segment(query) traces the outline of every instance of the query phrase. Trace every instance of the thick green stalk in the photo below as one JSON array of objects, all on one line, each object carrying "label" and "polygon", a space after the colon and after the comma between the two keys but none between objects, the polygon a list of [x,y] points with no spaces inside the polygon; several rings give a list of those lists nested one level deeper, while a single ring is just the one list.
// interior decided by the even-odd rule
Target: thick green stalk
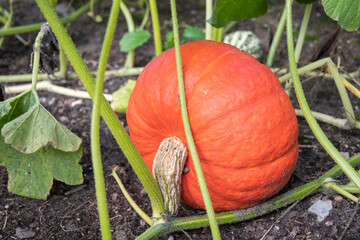
[{"label": "thick green stalk", "polygon": [[301,54],[303,45],[305,38],[306,33],[310,17],[313,3],[309,3],[311,4],[306,4],[306,6],[302,22],[300,29],[298,38],[297,43],[295,49],[295,59],[298,64]]},{"label": "thick green stalk", "polygon": [[[153,217],[161,217],[159,213],[164,212],[163,199],[157,183],[153,177],[150,171],[147,167],[140,154],[134,145],[126,131],[117,116],[111,108],[110,104],[102,96],[101,107],[101,114],[104,120],[107,124],[114,137],[143,185],[150,198],[153,210]],[[95,83],[94,78],[82,59],[70,37],[61,23],[59,18],[46,0],[36,0],[38,5],[52,29],[58,40],[62,45],[65,52],[69,60],[82,82],[89,95],[93,98],[94,94]]]},{"label": "thick green stalk", "polygon": [[206,184],[204,176],[193,138],[190,124],[188,116],[183,76],[181,58],[180,49],[180,45],[178,27],[177,19],[176,6],[175,0],[170,0],[171,6],[171,12],[173,25],[174,41],[177,74],[179,90],[180,102],[181,113],[186,137],[191,156],[194,164],[195,169],[201,192],[204,202],[207,214],[209,219],[211,231],[212,231],[213,239],[221,239],[220,234],[215,215],[208,190]]},{"label": "thick green stalk", "polygon": [[212,13],[213,1],[211,0],[206,0],[206,14],[205,25],[206,23],[205,30],[205,39],[207,40],[211,40],[212,38],[212,32],[213,28],[211,24],[206,21],[211,18]]},{"label": "thick green stalk", "polygon": [[[125,4],[121,0],[120,4],[120,8],[125,18],[127,24],[128,30],[128,32],[133,32],[135,29],[135,25],[131,14],[129,10]],[[129,51],[125,62],[125,67],[132,68],[133,68],[134,64],[135,51],[134,49]]]},{"label": "thick green stalk", "polygon": [[44,31],[41,29],[38,34],[35,40],[33,53],[33,57],[32,64],[33,64],[32,69],[32,82],[31,89],[36,90],[36,86],[38,78],[38,74],[40,62],[41,43],[44,36]]},{"label": "thick green stalk", "polygon": [[[36,31],[40,30],[40,27],[46,22],[42,22],[44,23],[30,24],[30,25],[14,27],[6,29],[0,29],[0,36],[7,36],[16,34],[20,34],[30,32]],[[83,6],[70,15],[61,19],[60,21],[64,24],[69,23],[74,21],[84,13],[88,11],[90,5],[88,2],[87,4]],[[101,0],[95,0],[95,3],[97,3]]]},{"label": "thick green stalk", "polygon": [[219,28],[213,28],[213,33],[212,40],[215,41],[220,42],[222,41],[223,31],[223,27]]},{"label": "thick green stalk", "polygon": [[160,55],[162,52],[162,47],[161,36],[159,20],[157,7],[156,2],[156,0],[149,0],[152,22],[153,29],[154,41],[156,56]]},{"label": "thick green stalk", "polygon": [[353,181],[356,186],[360,188],[360,178],[356,171],[349,164],[342,156],[329,140],[324,133],[313,116],[305,98],[297,71],[296,61],[295,61],[293,41],[292,27],[291,4],[291,0],[286,0],[287,18],[287,39],[290,69],[293,79],[294,86],[297,98],[302,111],[303,112],[308,123],[318,140],[328,153],[339,166],[343,169],[345,174]]},{"label": "thick green stalk", "polygon": [[101,157],[99,133],[100,123],[100,109],[102,97],[104,78],[108,57],[119,13],[119,8],[121,0],[113,0],[111,11],[104,39],[97,72],[95,91],[93,102],[91,125],[91,149],[93,170],[94,174],[95,186],[98,209],[102,238],[103,240],[107,239],[111,240],[111,234],[109,216],[108,212],[106,194],[104,177]]},{"label": "thick green stalk", "polygon": [[[244,221],[264,215],[295,202],[311,193],[315,193],[323,188],[318,186],[320,186],[330,178],[336,178],[343,173],[342,169],[337,165],[317,179],[310,182],[304,185],[289,191],[274,198],[266,202],[249,208],[227,212],[217,213],[216,218],[219,224],[231,223]],[[181,229],[192,229],[202,227],[209,226],[209,222],[207,216],[193,216],[195,217],[178,218],[166,223],[156,225],[150,228],[139,237],[136,239],[153,239],[167,233],[178,231]],[[349,159],[348,161],[351,166],[356,166],[360,164],[360,154],[357,154]]]}]

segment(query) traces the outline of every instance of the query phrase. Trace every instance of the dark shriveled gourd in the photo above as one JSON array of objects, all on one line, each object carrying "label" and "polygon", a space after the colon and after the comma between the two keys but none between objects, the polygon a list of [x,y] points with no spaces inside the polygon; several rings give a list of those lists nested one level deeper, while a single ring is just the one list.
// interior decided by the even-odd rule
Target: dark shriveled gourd
[{"label": "dark shriveled gourd", "polygon": [[[203,40],[188,43],[181,46],[181,54],[189,119],[205,178],[215,211],[223,211],[250,207],[277,193],[288,181],[297,161],[298,153],[297,137],[298,133],[297,120],[289,98],[283,90],[276,76],[264,65],[251,56],[227,44]],[[174,48],[166,51],[148,64],[140,75],[129,101],[127,120],[131,137],[144,159],[147,165],[151,170],[155,155],[160,144],[165,138],[176,136],[186,144],[186,140],[180,111]],[[190,170],[183,174],[181,200],[194,208],[204,208],[204,205],[191,156],[185,164]]]}]

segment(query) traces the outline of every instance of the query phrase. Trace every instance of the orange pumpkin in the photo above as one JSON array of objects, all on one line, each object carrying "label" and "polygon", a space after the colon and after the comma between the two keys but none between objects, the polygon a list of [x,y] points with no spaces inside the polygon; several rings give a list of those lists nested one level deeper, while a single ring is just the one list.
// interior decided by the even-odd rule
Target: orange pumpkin
[{"label": "orange pumpkin", "polygon": [[[260,63],[252,56],[224,43],[202,40],[188,43],[181,46],[181,53],[188,111],[191,128],[214,209],[216,212],[250,207],[277,193],[288,181],[297,161],[298,153],[297,135],[298,135],[297,121],[293,107],[288,97],[282,88],[277,77],[264,65]],[[175,55],[174,48],[164,52],[145,67],[138,79],[129,101],[127,119],[131,137],[144,159],[147,165],[151,170],[154,157],[162,140],[168,137],[177,136],[186,144],[186,140],[180,110]],[[204,208],[203,202],[192,160],[190,156],[186,164],[190,171],[183,174],[181,201],[195,208]]]}]

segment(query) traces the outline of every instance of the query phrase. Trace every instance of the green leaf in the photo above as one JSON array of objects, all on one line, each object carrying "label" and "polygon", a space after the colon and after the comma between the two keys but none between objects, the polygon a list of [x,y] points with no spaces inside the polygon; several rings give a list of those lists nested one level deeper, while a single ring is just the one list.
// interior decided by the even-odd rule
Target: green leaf
[{"label": "green leaf", "polygon": [[360,25],[360,0],[322,0],[322,4],[327,15],[334,20],[338,22],[339,25],[344,29],[348,31],[356,31],[359,29]]},{"label": "green leaf", "polygon": [[54,179],[64,182],[70,185],[75,185],[83,183],[82,173],[82,169],[78,162],[80,160],[82,153],[82,146],[75,152],[65,152],[57,150],[50,146],[47,146],[34,153],[29,154],[25,154],[17,151],[9,145],[6,144],[2,138],[0,138],[0,165],[6,166],[9,177],[8,187],[9,191],[15,194],[27,197],[39,199],[44,199],[48,196]]},{"label": "green leaf", "polygon": [[182,36],[184,41],[191,40],[200,40],[205,39],[205,34],[203,30],[197,27],[186,27],[183,32],[183,34]]},{"label": "green leaf", "polygon": [[126,113],[128,106],[128,102],[131,94],[135,86],[136,81],[131,79],[129,80],[128,80],[127,84],[121,87],[116,91],[112,94],[112,101],[111,106],[114,110],[114,111],[122,113]]},{"label": "green leaf", "polygon": [[219,28],[231,21],[240,21],[251,18],[255,18],[261,16],[267,12],[267,0],[243,0],[239,1],[231,0],[232,1],[226,0],[217,0],[214,5],[213,12],[211,18],[207,21],[216,28]]},{"label": "green leaf", "polygon": [[309,4],[314,2],[318,0],[295,0],[298,2],[302,4]]},{"label": "green leaf", "polygon": [[38,97],[35,91],[29,91],[29,92],[15,97],[5,102],[0,103],[0,110],[1,122],[3,126],[1,130],[1,134],[5,141],[5,143],[10,145],[18,151],[25,153],[33,153],[45,146],[51,145],[56,149],[67,152],[74,152],[78,150],[81,144],[81,139],[74,134],[64,126],[57,121],[39,102]]},{"label": "green leaf", "polygon": [[140,30],[138,29],[132,32],[128,33],[127,33],[123,36],[119,43],[120,45],[120,51],[125,52],[127,52],[136,48],[142,45],[146,42],[148,41],[151,36],[151,34],[146,30]]}]

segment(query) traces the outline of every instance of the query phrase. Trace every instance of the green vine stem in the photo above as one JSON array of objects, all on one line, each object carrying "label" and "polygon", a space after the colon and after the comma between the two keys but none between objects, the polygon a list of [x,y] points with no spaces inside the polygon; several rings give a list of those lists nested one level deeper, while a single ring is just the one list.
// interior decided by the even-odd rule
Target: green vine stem
[{"label": "green vine stem", "polygon": [[326,136],[316,121],[310,110],[305,98],[297,71],[296,61],[295,61],[293,41],[292,30],[291,0],[286,0],[287,18],[287,38],[288,50],[289,58],[290,70],[292,74],[294,86],[297,98],[300,106],[310,127],[314,133],[318,140],[328,153],[339,166],[343,169],[345,174],[351,179],[358,188],[360,188],[360,178],[356,171],[349,164],[342,156],[339,152],[333,145]]},{"label": "green vine stem", "polygon": [[271,43],[267,57],[266,64],[270,68],[273,64],[275,57],[277,48],[281,38],[283,32],[285,28],[286,16],[286,10],[285,7],[280,18],[278,25]]},{"label": "green vine stem", "polygon": [[[344,171],[337,165],[331,169],[317,179],[278,196],[264,203],[245,209],[231,211],[229,212],[217,213],[216,218],[219,224],[224,224],[244,221],[258,217],[269,213],[295,202],[311,193],[319,192],[323,186],[318,188],[330,179],[339,177]],[[206,216],[196,216],[192,217],[180,218],[161,224],[155,225],[150,228],[139,237],[136,239],[152,239],[160,236],[164,234],[176,231],[180,229],[191,229],[209,226],[209,222]],[[356,166],[360,164],[360,154],[357,154],[349,159],[348,162],[351,166]]]},{"label": "green vine stem", "polygon": [[120,167],[114,167],[111,174],[114,177],[122,193],[125,197],[128,202],[131,206],[138,214],[143,220],[151,226],[152,225],[152,221],[150,217],[139,207],[127,191],[116,172],[119,168]]},{"label": "green vine stem", "polygon": [[[143,69],[143,67],[138,67],[134,68],[123,68],[115,70],[110,70],[105,72],[105,76],[130,76],[139,75]],[[32,79],[32,74],[19,74],[17,75],[0,75],[0,83],[3,83],[8,82],[6,83],[15,82],[22,82],[31,81]],[[60,72],[55,72],[54,75],[55,79],[73,79],[78,78],[77,74],[73,72],[67,72],[65,76]],[[47,74],[39,74],[38,76],[38,80],[47,80],[49,79],[49,75]],[[98,73],[94,72],[91,72],[92,75],[96,75]]]},{"label": "green vine stem", "polygon": [[[59,60],[60,64],[59,73],[61,76],[65,76],[67,71],[67,63],[65,54],[63,50],[62,49],[61,45],[59,43]],[[52,6],[55,10],[55,6],[57,1],[55,0],[50,0],[51,7]],[[93,6],[93,3],[92,4]]]},{"label": "green vine stem", "polygon": [[[313,116],[318,120],[332,125],[342,129],[347,130],[351,129],[353,128],[349,128],[348,120],[346,119],[340,118],[336,118],[332,116],[322,113],[314,111],[312,111]],[[295,112],[297,116],[305,117],[301,109],[295,109]],[[358,121],[356,121],[354,128],[360,129],[360,122]]]},{"label": "green vine stem", "polygon": [[[120,8],[125,18],[127,24],[128,32],[133,32],[135,29],[135,25],[131,14],[129,10],[123,1],[121,1],[120,4]],[[135,50],[133,49],[129,51],[125,62],[125,67],[129,68],[133,68],[134,66],[134,64]]]},{"label": "green vine stem", "polygon": [[[295,57],[296,63],[298,63],[301,55],[303,45],[305,38],[308,25],[311,13],[313,3],[310,4],[306,4],[306,6],[300,29],[298,38],[297,43],[295,49]],[[288,95],[290,95],[290,88],[292,85],[292,80],[291,78],[286,82],[285,86],[285,90]]]},{"label": "green vine stem", "polygon": [[[101,105],[101,114],[104,120],[107,124],[114,137],[143,185],[151,201],[153,212],[153,217],[161,218],[160,212],[164,212],[163,199],[159,187],[145,163],[130,138],[117,116],[111,108],[110,104],[102,96]],[[95,80],[88,69],[63,25],[61,24],[60,20],[54,10],[52,9],[47,0],[36,0],[39,7],[52,29],[58,40],[62,45],[65,52],[69,60],[82,82],[89,95],[93,98],[94,96]]]},{"label": "green vine stem", "polygon": [[[87,92],[60,86],[52,84],[52,82],[50,81],[41,81],[36,84],[36,90],[43,90],[67,96],[76,98],[91,99],[91,98]],[[28,90],[32,88],[31,84],[22,84],[24,85],[5,86],[5,93],[7,94],[11,94],[20,93]],[[105,97],[107,101],[112,101],[112,95],[110,94],[103,94]]]},{"label": "green vine stem", "polygon": [[151,15],[152,21],[153,31],[154,39],[155,51],[157,56],[161,54],[162,52],[162,47],[161,36],[159,20],[158,12],[157,7],[156,0],[149,0],[150,6]]},{"label": "green vine stem", "polygon": [[[6,29],[0,29],[0,36],[7,36],[17,34],[27,33],[28,32],[39,31],[41,26],[45,23],[44,22],[42,23],[32,24],[24,26],[13,27]],[[74,21],[83,14],[89,10],[90,4],[91,3],[88,3],[83,6],[74,12],[70,15],[61,19],[61,23],[64,24],[69,23]],[[101,0],[95,0],[95,3],[97,3]]]},{"label": "green vine stem", "polygon": [[325,188],[330,188],[342,195],[355,202],[358,202],[359,199],[355,197],[355,196],[348,192],[338,185],[336,183],[332,182],[329,182],[324,185]]},{"label": "green vine stem", "polygon": [[219,230],[218,226],[208,190],[206,184],[200,161],[197,152],[191,130],[191,128],[188,116],[187,108],[183,75],[182,68],[180,49],[180,44],[177,19],[176,6],[175,0],[170,0],[171,6],[171,11],[173,27],[174,39],[174,43],[176,62],[177,75],[178,81],[181,112],[186,138],[195,169],[201,192],[204,202],[206,210],[209,220],[212,233],[213,239],[221,239]]},{"label": "green vine stem", "polygon": [[108,212],[104,176],[101,158],[100,143],[99,131],[100,127],[100,109],[102,97],[104,78],[108,57],[119,13],[121,0],[113,0],[109,20],[104,39],[97,72],[95,91],[93,102],[91,124],[91,146],[92,162],[94,175],[96,195],[98,207],[100,225],[103,240],[107,239],[111,240],[111,236],[109,216]]},{"label": "green vine stem", "polygon": [[139,27],[139,29],[141,29],[142,30],[145,26],[148,20],[150,12],[150,7],[148,1],[144,1],[146,6],[144,15],[141,23]]},{"label": "green vine stem", "polygon": [[211,24],[206,21],[211,18],[212,13],[213,1],[211,0],[206,0],[206,15],[205,24],[206,22],[205,29],[205,39],[207,40],[211,40],[213,35],[212,32],[213,28]]},{"label": "green vine stem", "polygon": [[32,69],[32,81],[31,88],[32,90],[36,90],[36,87],[38,78],[38,74],[40,62],[41,43],[45,33],[44,34],[44,30],[41,28],[35,40],[33,52]]},{"label": "green vine stem", "polygon": [[[328,68],[328,72],[332,75],[336,85],[341,98],[342,103],[344,107],[347,121],[343,124],[341,124],[341,128],[347,129],[351,129],[357,126],[354,111],[350,100],[344,85],[343,80],[338,71],[335,65],[330,58],[325,58],[309,64],[297,70],[299,75],[304,74],[309,71],[311,71],[317,68],[323,67],[325,64]],[[291,78],[293,73],[289,73],[279,78],[280,82],[282,83]],[[322,115],[321,118],[324,119],[324,115]]]},{"label": "green vine stem", "polygon": [[303,45],[305,38],[308,25],[311,13],[312,7],[313,4],[311,2],[310,4],[306,4],[306,6],[300,29],[299,34],[297,41],[297,43],[295,49],[295,59],[298,64],[301,54]]},{"label": "green vine stem", "polygon": [[[9,9],[10,7],[9,11],[11,12],[7,12],[4,8],[3,12],[7,15],[6,18],[7,19],[3,19],[4,23],[4,26],[0,29],[8,29],[10,28],[13,15],[13,4],[12,6],[13,0],[10,0],[9,3]],[[4,37],[0,37],[0,47],[1,47],[4,40]],[[1,9],[1,5],[0,7]]]}]

